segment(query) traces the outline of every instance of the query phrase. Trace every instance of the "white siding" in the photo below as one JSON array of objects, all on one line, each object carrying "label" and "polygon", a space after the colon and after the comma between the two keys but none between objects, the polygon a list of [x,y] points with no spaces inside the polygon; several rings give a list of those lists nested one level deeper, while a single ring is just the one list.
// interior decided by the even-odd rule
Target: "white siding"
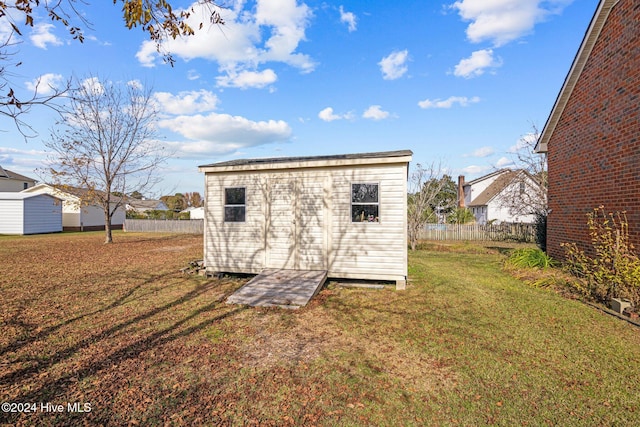
[{"label": "white siding", "polygon": [[48,195],[27,195],[20,193],[14,193],[13,196],[6,196],[0,197],[0,234],[34,234],[56,232],[62,231],[61,201]]},{"label": "white siding", "polygon": [[23,227],[24,205],[23,200],[0,200],[0,234],[23,234]]},{"label": "white siding", "polygon": [[[356,278],[379,280],[403,280],[407,277],[406,194],[407,163],[393,164],[290,169],[285,171],[256,171],[206,173],[205,263],[210,271],[257,273],[266,267],[328,270],[331,277]],[[379,223],[352,223],[351,218],[351,183],[379,183]],[[224,223],[224,187],[246,187],[246,223]]]}]

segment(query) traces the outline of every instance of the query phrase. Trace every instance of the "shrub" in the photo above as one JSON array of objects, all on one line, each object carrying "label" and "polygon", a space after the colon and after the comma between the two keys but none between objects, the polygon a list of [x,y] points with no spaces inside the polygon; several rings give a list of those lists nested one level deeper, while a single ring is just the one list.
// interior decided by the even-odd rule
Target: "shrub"
[{"label": "shrub", "polygon": [[524,248],[513,251],[508,260],[508,262],[514,266],[520,268],[547,268],[552,266],[555,264],[554,260],[539,248]]},{"label": "shrub", "polygon": [[542,251],[546,252],[547,228],[547,212],[537,212],[535,215],[534,228],[535,226],[535,239],[536,243]]},{"label": "shrub", "polygon": [[563,243],[567,260],[566,267],[573,274],[582,279],[581,291],[587,295],[601,302],[607,302],[613,297],[627,298],[637,307],[640,302],[640,259],[634,251],[633,245],[629,242],[628,223],[625,212],[606,213],[602,205],[587,214],[587,224],[591,241],[591,249],[586,252],[581,249],[574,243]]}]

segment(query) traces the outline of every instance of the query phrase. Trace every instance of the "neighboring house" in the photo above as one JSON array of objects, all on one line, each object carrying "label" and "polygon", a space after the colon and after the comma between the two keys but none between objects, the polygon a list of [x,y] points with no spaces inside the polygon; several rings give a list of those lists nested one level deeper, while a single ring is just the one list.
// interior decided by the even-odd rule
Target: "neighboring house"
[{"label": "neighboring house", "polygon": [[534,194],[540,194],[534,189],[538,185],[532,177],[524,170],[502,169],[465,183],[464,176],[459,176],[459,207],[465,207],[471,210],[478,224],[484,225],[489,222],[506,223],[531,223],[535,222],[535,217],[527,208],[529,198]]},{"label": "neighboring house", "polygon": [[180,212],[181,213],[189,213],[189,219],[193,220],[198,219],[204,219],[205,212],[204,211],[204,207],[190,207]]},{"label": "neighboring house", "polygon": [[548,154],[549,208],[547,235],[547,250],[552,257],[562,258],[564,254],[561,243],[574,242],[583,250],[590,246],[590,238],[586,224],[586,214],[603,205],[607,212],[626,211],[630,242],[640,249],[640,8],[637,0],[601,0],[558,96],[538,142],[537,151]]},{"label": "neighboring house", "polygon": [[33,194],[18,192],[0,192],[0,234],[15,234],[19,235],[61,232],[63,228],[62,225],[62,200],[47,194]]},{"label": "neighboring house", "polygon": [[162,210],[163,211],[169,210],[165,203],[160,200],[144,199],[140,199],[128,198],[126,204],[126,211],[133,211],[140,214],[145,212],[154,210],[158,211]]},{"label": "neighboring house", "polygon": [[[35,186],[23,191],[23,193],[39,194],[49,194],[63,200],[62,207],[62,221],[64,231],[87,231],[104,230],[105,222],[104,212],[101,206],[92,204],[85,204],[82,199],[87,197],[88,190],[70,187],[63,190],[55,188],[47,184],[39,184]],[[117,208],[116,212],[112,215],[112,229],[117,229],[122,228],[126,214],[123,206]]]},{"label": "neighboring house", "polygon": [[204,260],[208,272],[258,273],[265,268],[307,270],[326,270],[329,277],[395,281],[399,289],[405,288],[407,273],[407,177],[412,151],[405,150],[389,152],[326,156],[238,160],[201,166],[199,170],[205,173],[205,231]]},{"label": "neighboring house", "polygon": [[3,168],[0,165],[0,192],[19,192],[31,187],[35,185],[37,181],[34,179],[24,176]]}]

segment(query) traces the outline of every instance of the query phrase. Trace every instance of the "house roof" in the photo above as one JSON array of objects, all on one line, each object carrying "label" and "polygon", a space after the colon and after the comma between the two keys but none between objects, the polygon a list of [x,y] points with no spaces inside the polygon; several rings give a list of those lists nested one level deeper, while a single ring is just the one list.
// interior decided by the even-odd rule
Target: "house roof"
[{"label": "house roof", "polygon": [[396,162],[409,162],[413,153],[409,150],[399,150],[395,151],[365,153],[332,155],[297,157],[256,158],[248,159],[240,159],[222,162],[199,166],[200,172],[218,172],[236,170],[281,169],[308,167],[315,167],[357,164],[370,164],[383,162],[387,163]]},{"label": "house roof", "polygon": [[536,152],[547,152],[547,145],[552,136],[583,70],[587,62],[612,9],[617,4],[619,0],[600,0],[598,7],[592,19],[570,69],[566,77],[542,132],[535,148]]},{"label": "house roof", "polygon": [[135,209],[148,209],[152,210],[157,208],[159,204],[164,204],[164,202],[160,200],[148,199],[141,199],[127,198],[127,204]]},{"label": "house roof", "polygon": [[487,205],[490,201],[504,190],[507,186],[511,184],[516,177],[520,175],[521,171],[500,170],[501,175],[496,178],[490,185],[473,200],[469,204],[470,207],[475,206],[482,206]]},{"label": "house roof", "polygon": [[[50,184],[42,183],[32,187],[31,187],[22,191],[24,193],[35,193],[39,191],[43,188],[45,188],[51,192],[56,194],[63,198],[67,198],[84,199],[91,195],[91,193],[102,195],[107,194],[100,190],[93,190],[85,189],[77,187],[69,186],[57,187]],[[112,194],[113,201],[114,203],[118,201],[119,197]]]},{"label": "house roof", "polygon": [[491,178],[497,175],[503,174],[504,173],[512,171],[509,169],[503,168],[505,169],[500,169],[486,175],[480,177],[468,182],[464,182],[464,186],[477,184],[478,183]]},{"label": "house roof", "polygon": [[34,184],[37,180],[28,177],[3,168],[4,167],[0,166],[0,179],[9,179],[21,181],[27,181],[34,182]]}]

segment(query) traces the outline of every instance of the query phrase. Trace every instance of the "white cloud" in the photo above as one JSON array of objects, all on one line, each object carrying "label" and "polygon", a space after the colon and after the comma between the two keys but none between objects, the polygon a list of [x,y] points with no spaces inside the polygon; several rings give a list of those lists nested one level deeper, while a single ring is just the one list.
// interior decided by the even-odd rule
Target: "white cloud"
[{"label": "white cloud", "polygon": [[508,151],[511,153],[515,153],[523,149],[528,147],[532,150],[535,145],[538,139],[538,135],[534,133],[527,133],[518,140],[515,145],[511,146]]},{"label": "white cloud", "polygon": [[513,167],[515,164],[513,160],[506,157],[500,157],[502,158],[498,159],[495,166],[498,168]]},{"label": "white cloud", "polygon": [[442,109],[446,109],[450,108],[456,104],[465,107],[471,104],[480,102],[480,98],[476,96],[471,98],[463,97],[452,96],[445,100],[437,99],[434,100],[426,99],[418,103],[419,106],[424,109],[437,108]]},{"label": "white cloud", "polygon": [[36,79],[29,81],[25,82],[25,86],[31,91],[36,92],[40,95],[48,95],[53,93],[56,89],[60,89],[63,83],[63,76],[59,74],[48,73],[42,75]]},{"label": "white cloud", "polygon": [[342,23],[346,23],[348,27],[348,31],[351,32],[356,31],[357,27],[357,19],[354,13],[345,11],[343,6],[342,5],[339,7],[340,15],[340,20]]},{"label": "white cloud", "polygon": [[473,157],[482,158],[487,157],[495,153],[495,151],[492,147],[486,146],[485,147],[481,147],[475,150],[471,153],[467,154],[463,157]]},{"label": "white cloud", "polygon": [[502,66],[502,60],[494,58],[492,49],[483,49],[472,53],[471,57],[462,60],[455,66],[454,73],[455,76],[467,78],[471,78],[479,76],[483,74],[487,68],[496,68]]},{"label": "white cloud", "polygon": [[471,21],[466,31],[467,37],[471,42],[476,43],[489,40],[497,47],[519,38],[532,32],[535,24],[545,20],[549,15],[560,13],[564,7],[574,0],[459,0],[452,4],[451,8],[457,10],[461,18],[465,21]]},{"label": "white cloud", "polygon": [[[243,9],[247,5],[242,1],[236,1],[230,8],[218,9],[225,20],[225,26],[206,26],[191,36],[166,40],[163,46],[164,50],[187,61],[198,58],[217,62],[221,71],[231,76],[242,71],[253,71],[261,64],[269,62],[281,62],[295,67],[306,73],[314,70],[316,64],[308,55],[298,52],[298,46],[305,38],[305,32],[312,16],[311,9],[304,4],[297,5],[296,0],[258,0],[255,9]],[[143,66],[154,67],[159,57],[154,43],[148,40],[143,42],[136,56]],[[188,24],[197,29],[202,21],[207,23],[211,5],[198,2],[191,5],[195,12],[186,20]]]},{"label": "white cloud", "polygon": [[253,121],[243,117],[224,114],[211,113],[207,115],[180,116],[170,119],[162,120],[157,124],[161,127],[181,135],[191,141],[171,142],[167,144],[177,150],[179,155],[187,156],[196,155],[230,153],[245,148],[288,140],[292,133],[290,126],[282,120]]},{"label": "white cloud", "polygon": [[47,45],[50,44],[56,46],[62,45],[64,43],[51,31],[56,27],[52,24],[37,24],[31,33],[30,38],[31,42],[37,47],[43,49],[47,49]]},{"label": "white cloud", "polygon": [[187,73],[187,79],[191,81],[197,80],[201,77],[197,70],[193,69],[190,69]]},{"label": "white cloud", "polygon": [[318,117],[324,121],[329,122],[337,120],[348,119],[353,119],[353,114],[349,112],[341,115],[335,114],[332,107],[328,107],[319,112]]},{"label": "white cloud", "polygon": [[91,77],[86,79],[81,82],[82,89],[88,93],[93,94],[102,94],[105,90],[103,85],[100,81],[98,77]]},{"label": "white cloud", "polygon": [[378,120],[382,120],[388,118],[390,115],[390,113],[382,110],[380,105],[372,105],[363,113],[362,117],[368,119]]},{"label": "white cloud", "polygon": [[408,50],[396,51],[385,57],[378,63],[381,69],[383,75],[383,79],[388,80],[394,80],[403,76],[408,70],[407,64],[408,58]]},{"label": "white cloud", "polygon": [[231,72],[225,76],[216,77],[218,87],[234,87],[242,89],[253,88],[263,88],[274,83],[277,79],[276,73],[271,69],[267,69],[260,72],[254,71]]},{"label": "white cloud", "polygon": [[171,114],[191,114],[215,110],[218,106],[219,100],[215,94],[205,90],[198,91],[185,91],[181,92],[176,95],[168,92],[155,92],[154,99],[157,103],[161,111]]},{"label": "white cloud", "polygon": [[462,169],[463,174],[473,175],[486,173],[488,171],[492,169],[492,167],[487,165],[488,166],[471,165]]}]

